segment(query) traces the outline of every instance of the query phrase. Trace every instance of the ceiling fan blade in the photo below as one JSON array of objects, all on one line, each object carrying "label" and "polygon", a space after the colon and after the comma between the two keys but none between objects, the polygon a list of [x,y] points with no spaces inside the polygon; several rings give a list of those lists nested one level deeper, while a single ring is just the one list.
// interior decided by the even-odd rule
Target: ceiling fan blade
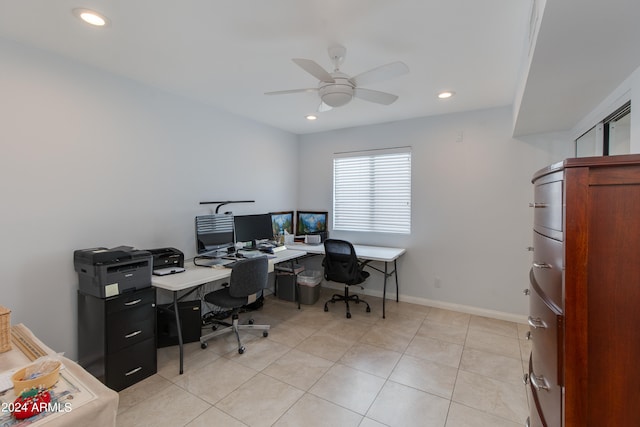
[{"label": "ceiling fan blade", "polygon": [[317,112],[321,112],[320,113],[329,111],[333,109],[334,108],[330,106],[321,101],[317,109]]},{"label": "ceiling fan blade", "polygon": [[398,99],[398,96],[391,94],[383,92],[366,89],[358,88],[354,88],[354,96],[361,99],[379,104],[388,105],[394,102]]},{"label": "ceiling fan blade", "polygon": [[319,80],[323,82],[331,83],[335,83],[335,81],[331,75],[322,67],[314,61],[312,60],[297,58],[293,58],[292,60],[303,69],[315,77]]},{"label": "ceiling fan blade", "polygon": [[356,86],[365,86],[376,82],[393,78],[410,72],[408,66],[402,62],[399,61],[380,66],[352,77],[349,81]]},{"label": "ceiling fan blade", "polygon": [[305,89],[300,89],[284,90],[280,91],[266,92],[265,95],[278,95],[295,93],[310,92],[317,92],[319,88],[303,88]]}]

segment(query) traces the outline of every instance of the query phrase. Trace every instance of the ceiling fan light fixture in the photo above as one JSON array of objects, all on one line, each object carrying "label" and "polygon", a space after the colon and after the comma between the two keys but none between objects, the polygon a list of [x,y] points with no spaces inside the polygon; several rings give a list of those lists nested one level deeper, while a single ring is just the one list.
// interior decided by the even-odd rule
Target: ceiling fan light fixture
[{"label": "ceiling fan light fixture", "polygon": [[321,83],[319,90],[319,95],[322,101],[327,105],[331,107],[339,107],[345,105],[350,102],[354,94],[354,88],[352,85],[348,84],[346,79],[335,76],[336,83],[331,84]]},{"label": "ceiling fan light fixture", "polygon": [[88,9],[81,8],[77,8],[72,10],[73,14],[84,22],[93,26],[100,27],[108,26],[110,22],[108,18],[98,12]]},{"label": "ceiling fan light fixture", "polygon": [[347,104],[352,99],[352,95],[346,93],[338,92],[331,92],[333,93],[328,93],[322,96],[321,98],[324,103],[332,107],[339,107]]}]

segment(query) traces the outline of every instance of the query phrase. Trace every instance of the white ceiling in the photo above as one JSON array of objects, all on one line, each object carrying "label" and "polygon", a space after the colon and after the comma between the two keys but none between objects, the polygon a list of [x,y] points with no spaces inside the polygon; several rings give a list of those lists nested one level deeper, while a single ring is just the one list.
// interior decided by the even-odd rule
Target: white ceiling
[{"label": "white ceiling", "polygon": [[[56,53],[80,62],[298,134],[456,112],[509,105],[513,103],[528,51],[529,16],[532,0],[262,0],[218,1],[210,0],[26,0],[0,2],[0,36]],[[318,121],[308,123],[304,116],[315,111],[320,101],[314,92],[267,97],[263,92],[312,87],[318,82],[290,60],[295,57],[312,59],[332,72],[326,48],[335,43],[343,44],[348,50],[341,71],[352,76],[386,63],[400,60],[409,66],[409,74],[366,87],[400,96],[394,104],[383,106],[356,99],[347,105],[319,115]],[[547,0],[558,19],[549,19],[549,29],[543,26],[522,98],[521,113],[518,117],[515,128],[523,133],[550,130],[541,108],[550,114],[544,81],[551,69],[557,83],[570,78],[544,62],[561,65],[568,59],[554,50],[559,31],[563,30],[570,8],[606,13],[611,2],[632,5],[630,0],[588,1],[601,7],[584,7],[584,0]],[[92,8],[103,13],[112,21],[108,28],[92,28],[78,20],[71,12],[76,7]],[[443,89],[453,89],[458,95],[447,101],[438,100],[435,95]],[[553,122],[551,127],[571,128],[581,116]],[[615,80],[633,66],[640,59],[638,54],[609,80]],[[608,80],[606,86],[613,90],[617,84]],[[567,43],[581,43],[574,35]]]}]

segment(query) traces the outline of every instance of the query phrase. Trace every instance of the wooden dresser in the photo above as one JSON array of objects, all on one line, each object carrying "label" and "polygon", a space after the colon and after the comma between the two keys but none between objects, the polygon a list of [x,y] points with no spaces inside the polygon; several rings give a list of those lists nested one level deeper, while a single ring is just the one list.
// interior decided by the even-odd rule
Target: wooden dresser
[{"label": "wooden dresser", "polygon": [[530,274],[530,311],[529,320],[532,349],[526,378],[531,413],[526,425],[537,427],[640,426],[640,334],[637,329],[640,324],[640,155],[604,157],[568,159],[539,171],[533,176],[534,192],[533,264]]}]

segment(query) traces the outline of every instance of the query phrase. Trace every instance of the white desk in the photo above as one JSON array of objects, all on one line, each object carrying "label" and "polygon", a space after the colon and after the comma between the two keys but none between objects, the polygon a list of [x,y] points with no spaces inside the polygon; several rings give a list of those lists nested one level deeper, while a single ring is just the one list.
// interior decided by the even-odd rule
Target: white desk
[{"label": "white desk", "polygon": [[[400,248],[384,247],[353,244],[357,256],[362,262],[366,266],[384,274],[383,299],[383,313],[382,317],[385,318],[385,310],[386,292],[387,278],[393,275],[395,276],[396,290],[396,301],[399,301],[399,293],[397,269],[397,259],[406,252],[406,248]],[[293,243],[288,245],[287,248],[304,251],[310,254],[324,254],[324,245],[314,245]],[[372,261],[384,262],[384,270],[379,269],[369,264]],[[393,271],[389,271],[388,266],[389,262],[393,262]]]},{"label": "white desk", "polygon": [[[173,310],[175,315],[178,337],[180,357],[180,368],[179,373],[183,374],[183,344],[181,326],[178,305],[178,293],[181,291],[188,291],[182,298],[190,294],[199,287],[208,283],[228,278],[231,274],[231,269],[221,266],[216,268],[195,266],[192,261],[185,263],[185,271],[180,273],[163,276],[152,276],[152,285],[156,288],[165,290],[173,293]],[[269,258],[269,272],[273,271],[274,265],[279,263],[293,260],[306,255],[305,251],[288,249],[283,251],[277,252],[273,258]]]}]

